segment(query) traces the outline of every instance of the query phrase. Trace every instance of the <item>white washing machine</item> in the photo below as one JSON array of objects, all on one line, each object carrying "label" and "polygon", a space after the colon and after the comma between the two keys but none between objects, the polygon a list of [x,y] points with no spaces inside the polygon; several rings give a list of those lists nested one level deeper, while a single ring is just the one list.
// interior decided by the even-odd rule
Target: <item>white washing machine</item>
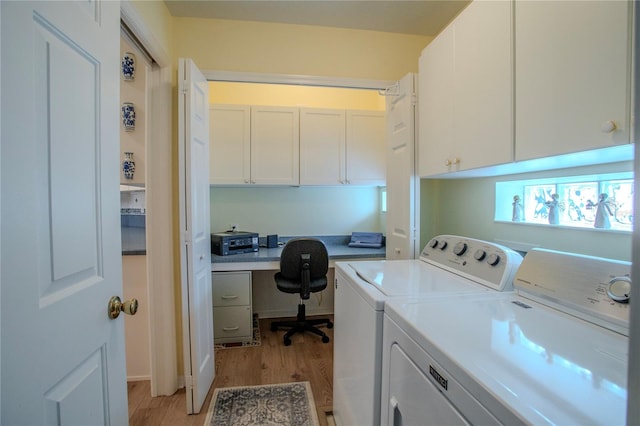
[{"label": "white washing machine", "polygon": [[468,294],[489,293],[512,290],[512,279],[522,259],[521,255],[505,247],[488,242],[451,235],[442,235],[432,239],[423,250],[418,260],[409,260],[337,262],[335,270],[334,321],[334,350],[333,415],[338,426],[374,426],[380,424],[380,413],[383,324],[385,301],[398,297],[435,298],[456,294]]},{"label": "white washing machine", "polygon": [[385,305],[382,400],[382,425],[501,424],[624,425],[626,415],[629,299],[630,287],[630,263],[543,250],[534,250],[526,255],[514,280],[515,292],[487,295],[466,295],[433,301],[393,300]]}]

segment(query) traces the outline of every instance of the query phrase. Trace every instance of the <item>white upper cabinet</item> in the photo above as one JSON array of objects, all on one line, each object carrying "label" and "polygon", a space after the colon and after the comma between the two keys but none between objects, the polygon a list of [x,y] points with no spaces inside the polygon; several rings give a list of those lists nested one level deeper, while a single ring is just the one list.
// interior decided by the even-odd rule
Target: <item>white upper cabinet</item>
[{"label": "white upper cabinet", "polygon": [[513,115],[512,3],[507,1],[487,1],[475,0],[439,35],[422,52],[419,63],[419,176],[431,176],[512,162],[514,157]]},{"label": "white upper cabinet", "polygon": [[384,186],[386,182],[386,142],[385,113],[381,111],[371,111],[347,110],[346,115],[346,183],[354,185],[377,185]]},{"label": "white upper cabinet", "polygon": [[251,183],[275,185],[299,185],[299,108],[291,107],[251,106]]},{"label": "white upper cabinet", "polygon": [[631,1],[515,1],[515,31],[516,145],[515,160],[524,160],[630,143],[631,89]]},{"label": "white upper cabinet", "polygon": [[262,184],[271,185],[299,185],[299,121],[297,108],[253,106],[241,105],[211,105],[210,110],[210,184],[226,185]]},{"label": "white upper cabinet", "polygon": [[300,185],[335,185],[344,184],[346,179],[346,115],[345,110],[332,109],[300,108]]},{"label": "white upper cabinet", "polygon": [[274,185],[385,185],[385,119],[383,111],[369,111],[311,108],[235,105],[215,104],[210,107],[210,183],[214,185],[238,185],[251,184]]},{"label": "white upper cabinet", "polygon": [[300,112],[300,185],[385,185],[386,176],[384,112],[378,111],[302,108]]},{"label": "white upper cabinet", "polygon": [[241,105],[210,105],[210,184],[249,184],[251,179],[250,162],[251,110],[249,106]]}]

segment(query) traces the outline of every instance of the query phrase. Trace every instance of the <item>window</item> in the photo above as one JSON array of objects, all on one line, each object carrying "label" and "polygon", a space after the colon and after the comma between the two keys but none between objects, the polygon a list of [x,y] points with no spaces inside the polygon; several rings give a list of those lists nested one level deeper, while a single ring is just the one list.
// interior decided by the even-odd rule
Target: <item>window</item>
[{"label": "window", "polygon": [[501,182],[496,183],[496,197],[495,220],[519,223],[586,228],[607,229],[632,232],[633,224],[633,204],[634,182],[632,172],[597,175]]}]

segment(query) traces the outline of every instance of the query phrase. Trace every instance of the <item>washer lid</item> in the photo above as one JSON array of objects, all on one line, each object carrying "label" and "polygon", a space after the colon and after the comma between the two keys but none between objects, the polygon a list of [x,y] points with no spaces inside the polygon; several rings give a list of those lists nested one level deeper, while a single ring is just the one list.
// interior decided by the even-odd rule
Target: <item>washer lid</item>
[{"label": "washer lid", "polygon": [[[510,293],[492,293],[492,294],[440,299],[435,304],[431,301],[388,301],[385,307],[385,315],[394,321],[501,421],[507,421],[514,414],[529,424],[625,424],[627,389],[627,354],[628,339],[623,335],[563,313],[546,306]],[[512,412],[511,416],[505,415],[505,407]]]},{"label": "washer lid", "polygon": [[421,296],[432,295],[436,293],[456,293],[486,291],[484,287],[472,281],[437,267],[418,260],[397,261],[372,261],[350,262],[349,265],[360,279],[362,284],[371,286],[387,297],[412,296]]}]

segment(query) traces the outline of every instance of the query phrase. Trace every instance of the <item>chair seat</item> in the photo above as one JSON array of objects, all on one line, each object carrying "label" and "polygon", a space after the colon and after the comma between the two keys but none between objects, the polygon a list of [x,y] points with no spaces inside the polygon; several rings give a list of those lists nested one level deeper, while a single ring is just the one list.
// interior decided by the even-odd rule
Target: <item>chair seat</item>
[{"label": "chair seat", "polygon": [[[283,274],[279,272],[274,275],[277,287],[280,291],[293,294],[296,293],[300,293],[300,280],[295,281],[286,279],[281,275]],[[315,292],[320,291],[325,289],[327,285],[327,280],[326,276],[320,278],[314,279],[310,281],[310,292]]]}]

